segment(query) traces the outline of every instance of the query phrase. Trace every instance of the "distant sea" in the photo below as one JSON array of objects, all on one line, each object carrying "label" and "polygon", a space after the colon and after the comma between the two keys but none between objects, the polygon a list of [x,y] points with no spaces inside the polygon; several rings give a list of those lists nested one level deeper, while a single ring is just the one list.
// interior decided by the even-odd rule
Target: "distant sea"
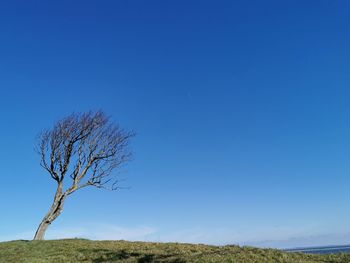
[{"label": "distant sea", "polygon": [[340,246],[330,246],[316,247],[298,248],[290,249],[286,249],[283,251],[290,252],[297,252],[313,254],[325,254],[344,253],[350,253],[350,245],[344,245]]}]

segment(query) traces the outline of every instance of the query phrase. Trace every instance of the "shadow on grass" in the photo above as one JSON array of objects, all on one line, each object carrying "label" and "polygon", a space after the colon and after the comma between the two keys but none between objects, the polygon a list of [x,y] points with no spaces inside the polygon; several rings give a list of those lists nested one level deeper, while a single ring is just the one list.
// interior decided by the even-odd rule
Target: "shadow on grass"
[{"label": "shadow on grass", "polygon": [[164,262],[171,263],[186,263],[186,260],[178,258],[174,255],[168,254],[170,255],[154,254],[144,254],[132,252],[128,252],[124,250],[116,251],[105,249],[83,249],[85,250],[80,250],[80,252],[92,258],[92,262],[96,263],[111,262],[118,262],[122,260],[132,259],[139,263],[156,263],[161,262],[166,263]]},{"label": "shadow on grass", "polygon": [[140,263],[164,262],[175,263],[186,263],[186,261],[182,259],[176,258],[175,259],[173,255],[159,255],[155,256],[155,255],[150,254],[148,255],[144,255],[140,258],[139,258],[137,262]]}]

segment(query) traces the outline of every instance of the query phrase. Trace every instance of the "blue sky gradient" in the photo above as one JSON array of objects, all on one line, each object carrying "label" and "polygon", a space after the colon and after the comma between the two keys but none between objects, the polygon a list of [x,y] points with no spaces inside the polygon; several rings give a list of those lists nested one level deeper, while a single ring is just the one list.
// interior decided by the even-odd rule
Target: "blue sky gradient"
[{"label": "blue sky gradient", "polygon": [[174,241],[219,244],[248,244],[262,246],[285,247],[350,243],[350,176],[350,73],[350,4],[346,1],[73,1],[48,2],[38,1],[9,1],[0,3],[0,118],[2,122],[0,133],[1,184],[0,188],[1,208],[0,240],[31,238],[52,200],[55,183],[39,166],[39,158],[33,150],[37,133],[42,129],[51,127],[56,120],[72,112],[103,109],[125,128],[134,129],[138,134],[133,141],[134,161],[120,171],[120,177],[125,179],[122,184],[131,189],[111,192],[85,188],[67,200],[64,213],[55,221],[47,233],[49,238],[82,237],[97,239],[122,239],[156,241]]}]

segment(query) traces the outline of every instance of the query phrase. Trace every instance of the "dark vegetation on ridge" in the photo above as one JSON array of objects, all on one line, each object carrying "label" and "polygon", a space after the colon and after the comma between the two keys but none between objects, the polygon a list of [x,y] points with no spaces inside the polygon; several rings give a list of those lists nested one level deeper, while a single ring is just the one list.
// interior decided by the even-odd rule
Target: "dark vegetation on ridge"
[{"label": "dark vegetation on ridge", "polygon": [[262,249],[249,247],[227,246],[215,246],[188,244],[168,243],[131,242],[123,241],[93,241],[82,239],[67,239],[65,240],[35,241],[18,241],[4,242],[0,243],[0,262],[14,263],[19,263],[24,262],[28,263],[65,262],[89,262],[93,263],[104,262],[134,262],[139,263],[162,262],[180,263],[191,262],[206,262],[263,263],[281,262],[286,263],[290,262],[307,263],[323,262],[326,263],[350,262],[350,254],[315,255],[296,253],[290,253],[272,249]]}]

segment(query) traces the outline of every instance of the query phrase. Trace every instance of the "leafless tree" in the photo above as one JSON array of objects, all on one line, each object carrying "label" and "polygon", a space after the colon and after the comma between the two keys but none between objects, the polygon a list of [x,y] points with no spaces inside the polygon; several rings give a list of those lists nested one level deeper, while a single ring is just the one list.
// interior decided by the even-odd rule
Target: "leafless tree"
[{"label": "leafless tree", "polygon": [[85,113],[73,114],[57,122],[51,130],[44,130],[39,136],[37,150],[41,157],[41,165],[48,173],[57,184],[56,192],[51,207],[41,222],[34,237],[35,241],[43,239],[48,226],[62,213],[63,207],[67,197],[76,191],[87,186],[92,186],[114,190],[118,188],[115,176],[114,171],[131,158],[131,152],[128,146],[130,138],[134,136],[134,132],[126,131],[110,121],[110,120],[102,111]]}]

